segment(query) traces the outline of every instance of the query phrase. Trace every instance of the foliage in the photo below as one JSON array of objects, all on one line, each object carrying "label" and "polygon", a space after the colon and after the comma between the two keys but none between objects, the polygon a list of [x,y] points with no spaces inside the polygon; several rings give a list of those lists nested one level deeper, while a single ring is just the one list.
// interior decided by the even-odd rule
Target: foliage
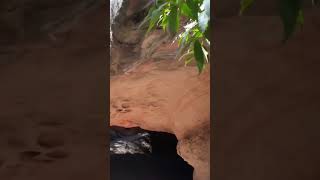
[{"label": "foliage", "polygon": [[251,7],[254,1],[255,0],[241,0],[240,7],[240,13],[238,14],[242,15],[244,12],[245,11],[250,7]]},{"label": "foliage", "polygon": [[[302,26],[304,21],[304,19],[302,7],[302,0],[279,0],[279,11],[280,17],[282,21],[283,27],[283,34],[284,32],[283,38],[283,40],[285,43],[294,32],[297,27],[298,26]],[[255,0],[241,0],[240,14],[241,16],[244,12],[246,10],[252,6]],[[320,1],[320,0],[312,0],[312,4],[314,5],[318,5]]]},{"label": "foliage", "polygon": [[281,0],[280,3],[280,16],[283,24],[284,32],[284,41],[285,41],[292,35],[295,30],[296,26],[301,25],[298,23],[303,21],[301,21],[303,18],[302,10],[301,8],[302,4],[301,0]]},{"label": "foliage", "polygon": [[[142,23],[141,26],[149,22],[147,33],[157,27],[161,27],[164,31],[169,33],[172,37],[176,37],[178,40],[179,48],[177,56],[179,60],[184,59],[186,65],[195,58],[199,72],[201,73],[206,63],[209,63],[210,55],[209,51],[210,47],[209,35],[210,29],[210,0],[154,0],[155,2],[149,11],[147,16]],[[298,26],[302,26],[304,21],[302,6],[302,0],[279,0],[279,13],[283,26],[283,42],[286,42]],[[240,0],[240,10],[239,14],[241,15],[255,3],[255,0]],[[183,31],[179,34],[181,19],[186,19],[188,22]],[[320,0],[311,0],[313,5],[320,5]]]},{"label": "foliage", "polygon": [[[184,59],[186,65],[195,59],[199,72],[201,73],[206,63],[209,63],[209,55],[210,43],[209,39],[210,7],[210,0],[155,0],[154,4],[150,9],[148,14],[140,26],[144,25],[149,22],[147,33],[148,33],[152,30],[158,26],[162,28],[166,32],[168,32],[170,36],[178,41],[179,48],[178,50],[177,57],[179,60]],[[183,27],[185,29],[180,34],[181,23],[183,19],[187,20],[187,25]]]}]

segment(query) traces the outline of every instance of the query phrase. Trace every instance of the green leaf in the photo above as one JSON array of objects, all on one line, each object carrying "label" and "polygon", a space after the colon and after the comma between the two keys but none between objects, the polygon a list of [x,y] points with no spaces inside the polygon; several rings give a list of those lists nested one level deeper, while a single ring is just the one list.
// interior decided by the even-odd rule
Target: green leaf
[{"label": "green leaf", "polygon": [[155,6],[154,6],[149,9],[151,10],[149,10],[147,15],[144,19],[140,24],[138,27],[139,29],[143,26],[148,22],[150,21],[152,12],[155,10]]},{"label": "green leaf", "polygon": [[184,1],[185,0],[176,0],[176,6],[177,4],[179,8],[181,5]]},{"label": "green leaf", "polygon": [[205,38],[210,39],[210,20],[209,20],[207,28],[205,32],[204,33]]},{"label": "green leaf", "polygon": [[202,46],[198,40],[197,39],[194,43],[194,54],[197,64],[197,68],[198,66],[199,73],[201,73],[203,69],[205,60],[204,53],[202,47]]},{"label": "green leaf", "polygon": [[153,10],[150,16],[150,22],[149,27],[146,33],[147,34],[153,29],[159,20],[163,10],[164,6],[168,5],[166,4],[168,3],[164,3],[155,10]]},{"label": "green leaf", "polygon": [[194,28],[196,29],[193,29],[193,37],[197,39],[201,39],[199,38],[203,37],[203,33],[197,28]]},{"label": "green leaf", "polygon": [[196,20],[197,18],[196,14],[198,13],[193,13],[193,12],[186,3],[183,3],[181,6],[181,13],[189,18],[193,20]]},{"label": "green leaf", "polygon": [[187,30],[186,32],[184,32],[180,38],[179,43],[179,48],[177,53],[176,58],[180,56],[183,53],[188,50],[189,47],[190,49],[190,44],[191,44],[190,40],[189,33]]},{"label": "green leaf", "polygon": [[158,7],[165,3],[165,0],[156,0],[155,3],[156,7]]},{"label": "green leaf", "polygon": [[166,32],[167,26],[168,22],[167,24],[168,20],[168,15],[165,11],[162,15],[161,24],[160,25],[165,32]]},{"label": "green leaf", "polygon": [[196,2],[193,0],[186,0],[186,2],[187,6],[191,9],[192,13],[193,15],[194,13],[195,19],[198,19],[199,6],[198,6],[197,2]]},{"label": "green leaf", "polygon": [[249,8],[251,7],[255,0],[241,0],[240,6],[240,10],[239,14],[242,15],[243,15],[244,11],[245,11]]},{"label": "green leaf", "polygon": [[187,50],[187,48],[191,49],[190,48],[191,43],[194,41],[194,37],[190,33],[194,31],[195,28],[197,28],[197,23],[195,22],[191,22],[184,26],[185,30],[184,32],[179,35],[179,44],[178,42],[179,47],[178,52],[176,56],[177,57],[178,57]]},{"label": "green leaf", "polygon": [[283,42],[286,42],[288,39],[293,33],[298,23],[299,17],[299,15],[301,11],[301,7],[302,5],[301,0],[280,0],[280,15],[283,25],[284,31],[284,35]]},{"label": "green leaf", "polygon": [[173,5],[170,8],[170,12],[168,16],[168,26],[169,32],[173,35],[174,35],[178,32],[179,24],[179,19],[178,10],[177,6]]},{"label": "green leaf", "polygon": [[299,14],[297,18],[297,24],[298,26],[302,26],[304,23],[304,17],[302,9],[301,11],[300,9]]}]

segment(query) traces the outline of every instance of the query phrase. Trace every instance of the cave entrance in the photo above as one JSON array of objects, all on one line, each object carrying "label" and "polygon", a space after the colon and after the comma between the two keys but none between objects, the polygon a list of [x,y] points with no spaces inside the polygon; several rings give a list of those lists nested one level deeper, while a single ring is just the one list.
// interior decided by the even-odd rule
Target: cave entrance
[{"label": "cave entrance", "polygon": [[177,142],[175,135],[168,133],[149,131],[138,128],[124,128],[112,126],[110,129],[111,134],[110,151],[110,174],[111,180],[185,180],[192,180],[193,168],[178,155],[176,150]]}]

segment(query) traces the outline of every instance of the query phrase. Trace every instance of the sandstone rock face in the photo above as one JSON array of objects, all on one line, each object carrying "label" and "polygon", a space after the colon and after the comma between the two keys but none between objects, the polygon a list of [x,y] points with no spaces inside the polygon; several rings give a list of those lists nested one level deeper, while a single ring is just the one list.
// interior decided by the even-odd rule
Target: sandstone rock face
[{"label": "sandstone rock face", "polygon": [[178,154],[186,161],[191,165],[194,167],[194,171],[193,178],[195,180],[210,180],[210,133],[210,126],[209,122],[207,122],[202,125],[197,127],[198,126],[195,126],[193,131],[187,131],[188,135],[183,138],[181,138],[177,147]]},{"label": "sandstone rock face", "polygon": [[[111,76],[110,89],[110,126],[133,127],[139,127],[148,130],[164,132],[175,134],[179,142],[177,148],[178,154],[194,168],[194,180],[210,180],[210,72],[210,67],[208,67],[203,74],[199,75],[196,66],[186,67],[183,66],[183,62],[179,62],[175,59],[177,47],[177,43],[173,43],[162,30],[156,30],[145,37],[145,29],[140,31],[136,30],[137,25],[132,23],[134,19],[127,14],[137,14],[132,12],[134,8],[138,14],[139,10],[135,8],[137,2],[128,0],[119,13],[119,17],[115,20],[116,24],[112,27],[115,41],[112,45],[111,57],[112,61],[111,74],[117,76]],[[144,19],[137,19],[141,22]]]},{"label": "sandstone rock face", "polygon": [[142,28],[138,28],[140,23],[141,23],[146,15],[148,6],[151,1],[145,0],[141,1],[133,0],[123,0],[122,6],[116,14],[117,14],[113,20],[110,28],[112,32],[111,37],[111,63],[110,74],[113,75],[123,73],[125,68],[139,59],[140,53],[140,46],[142,42],[146,30]]},{"label": "sandstone rock face", "polygon": [[154,131],[167,132],[175,134],[179,142],[177,149],[180,155],[191,165],[195,168],[194,174],[195,180],[202,180],[209,179],[210,159],[210,79],[209,75],[210,71],[209,66],[203,74],[198,75],[196,67],[184,67],[173,59],[156,62],[148,62],[141,65],[129,73],[113,77],[110,83],[110,97],[111,103],[110,116],[111,120],[110,125],[114,126],[131,127],[141,127],[141,128]]}]

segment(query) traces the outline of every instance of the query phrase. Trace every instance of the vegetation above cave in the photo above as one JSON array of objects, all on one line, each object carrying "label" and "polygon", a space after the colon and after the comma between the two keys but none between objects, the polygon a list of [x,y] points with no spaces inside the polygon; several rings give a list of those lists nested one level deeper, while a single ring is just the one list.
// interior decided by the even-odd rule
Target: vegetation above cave
[{"label": "vegetation above cave", "polygon": [[[148,24],[148,28],[147,33],[156,28],[156,27],[160,27],[171,36],[174,40],[178,40],[179,48],[177,55],[178,60],[184,60],[186,65],[195,59],[200,74],[201,73],[206,64],[210,62],[210,40],[209,36],[210,30],[210,0],[155,0],[153,5],[150,9],[148,14],[140,26],[140,27]],[[279,15],[283,24],[283,42],[286,42],[294,32],[297,27],[303,25],[304,18],[303,15],[303,0],[278,0]],[[239,0],[240,7],[239,14],[243,15],[246,10],[255,3],[255,0]],[[182,32],[180,31],[181,25],[185,25],[180,21],[184,19],[187,20],[187,25],[184,26]],[[318,0],[311,0],[312,4],[315,6],[320,4]]]},{"label": "vegetation above cave", "polygon": [[[144,24],[149,23],[147,33],[148,33],[156,27],[160,27],[172,37],[176,40],[178,40],[179,48],[177,55],[178,60],[184,60],[186,65],[194,59],[196,60],[199,72],[201,72],[205,66],[206,63],[209,63],[209,59],[210,53],[209,54],[210,46],[209,34],[210,28],[210,0],[155,0],[155,2],[150,9],[148,14],[140,26],[146,25]],[[181,20],[183,19],[187,20],[187,25],[183,26],[184,30],[181,32],[179,31],[182,25]]]}]

